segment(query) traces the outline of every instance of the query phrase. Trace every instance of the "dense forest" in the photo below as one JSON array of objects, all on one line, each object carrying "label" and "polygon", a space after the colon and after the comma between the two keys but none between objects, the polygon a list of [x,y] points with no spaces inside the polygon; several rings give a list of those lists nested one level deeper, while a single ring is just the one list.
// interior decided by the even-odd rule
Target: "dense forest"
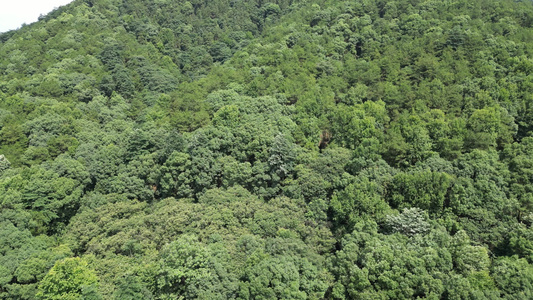
[{"label": "dense forest", "polygon": [[533,5],[531,1],[489,0],[77,0],[20,29],[0,34],[0,299],[525,299],[533,299]]}]

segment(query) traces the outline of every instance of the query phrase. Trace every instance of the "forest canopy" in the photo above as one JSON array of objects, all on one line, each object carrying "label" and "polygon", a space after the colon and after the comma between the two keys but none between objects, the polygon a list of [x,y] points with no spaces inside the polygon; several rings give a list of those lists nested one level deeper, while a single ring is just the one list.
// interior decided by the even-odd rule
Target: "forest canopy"
[{"label": "forest canopy", "polygon": [[420,0],[373,1],[291,0],[77,0],[18,30],[0,34],[0,299],[533,299],[533,4],[529,1],[493,0],[424,1]]}]

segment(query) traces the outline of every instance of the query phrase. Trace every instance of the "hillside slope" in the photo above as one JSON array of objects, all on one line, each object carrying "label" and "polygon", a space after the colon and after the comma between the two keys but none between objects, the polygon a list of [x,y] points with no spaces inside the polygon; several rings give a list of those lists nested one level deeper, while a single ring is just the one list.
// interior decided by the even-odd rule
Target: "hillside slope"
[{"label": "hillside slope", "polygon": [[526,2],[481,0],[467,1],[266,1],[78,0],[47,15],[38,22],[0,36],[0,299],[528,299],[533,298],[533,83],[533,4]]}]

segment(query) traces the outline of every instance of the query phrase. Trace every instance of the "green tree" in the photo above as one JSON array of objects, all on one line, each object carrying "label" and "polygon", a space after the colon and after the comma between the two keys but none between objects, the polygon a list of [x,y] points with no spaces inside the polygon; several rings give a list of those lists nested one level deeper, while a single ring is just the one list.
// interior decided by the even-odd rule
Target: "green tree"
[{"label": "green tree", "polygon": [[167,297],[179,298],[182,297],[191,298],[200,296],[201,291],[204,284],[211,283],[217,277],[216,270],[212,269],[211,254],[207,247],[201,244],[196,236],[190,235],[183,235],[165,247],[160,254],[160,268],[157,283],[158,293]]},{"label": "green tree", "polygon": [[446,173],[440,172],[435,172],[425,171],[423,172],[410,174],[404,173],[400,173],[394,177],[388,196],[390,203],[393,207],[401,207],[412,206],[427,210],[433,213],[438,213],[443,210],[447,193],[452,184],[452,177]]},{"label": "green tree", "polygon": [[85,287],[97,286],[98,282],[98,279],[94,271],[89,268],[87,260],[77,257],[72,258],[67,258],[57,262],[43,279],[39,285],[39,291],[37,294],[37,299],[78,299],[84,296],[84,292],[89,290]]},{"label": "green tree", "polygon": [[153,299],[153,295],[141,281],[138,276],[131,275],[127,275],[120,279],[117,285],[117,289],[113,295],[113,299],[135,300],[136,299]]},{"label": "green tree", "polygon": [[533,294],[533,268],[525,259],[521,259],[515,256],[503,257],[497,259],[493,264],[491,269],[495,283],[502,293],[502,296],[507,299],[527,299]]},{"label": "green tree", "polygon": [[389,209],[388,205],[384,200],[381,194],[379,185],[371,181],[367,178],[363,177],[364,178],[358,178],[356,182],[349,185],[343,190],[334,194],[331,200],[331,208],[333,212],[333,218],[336,222],[338,226],[346,226],[346,229],[351,230],[352,227],[362,219],[369,219],[382,220]]}]

